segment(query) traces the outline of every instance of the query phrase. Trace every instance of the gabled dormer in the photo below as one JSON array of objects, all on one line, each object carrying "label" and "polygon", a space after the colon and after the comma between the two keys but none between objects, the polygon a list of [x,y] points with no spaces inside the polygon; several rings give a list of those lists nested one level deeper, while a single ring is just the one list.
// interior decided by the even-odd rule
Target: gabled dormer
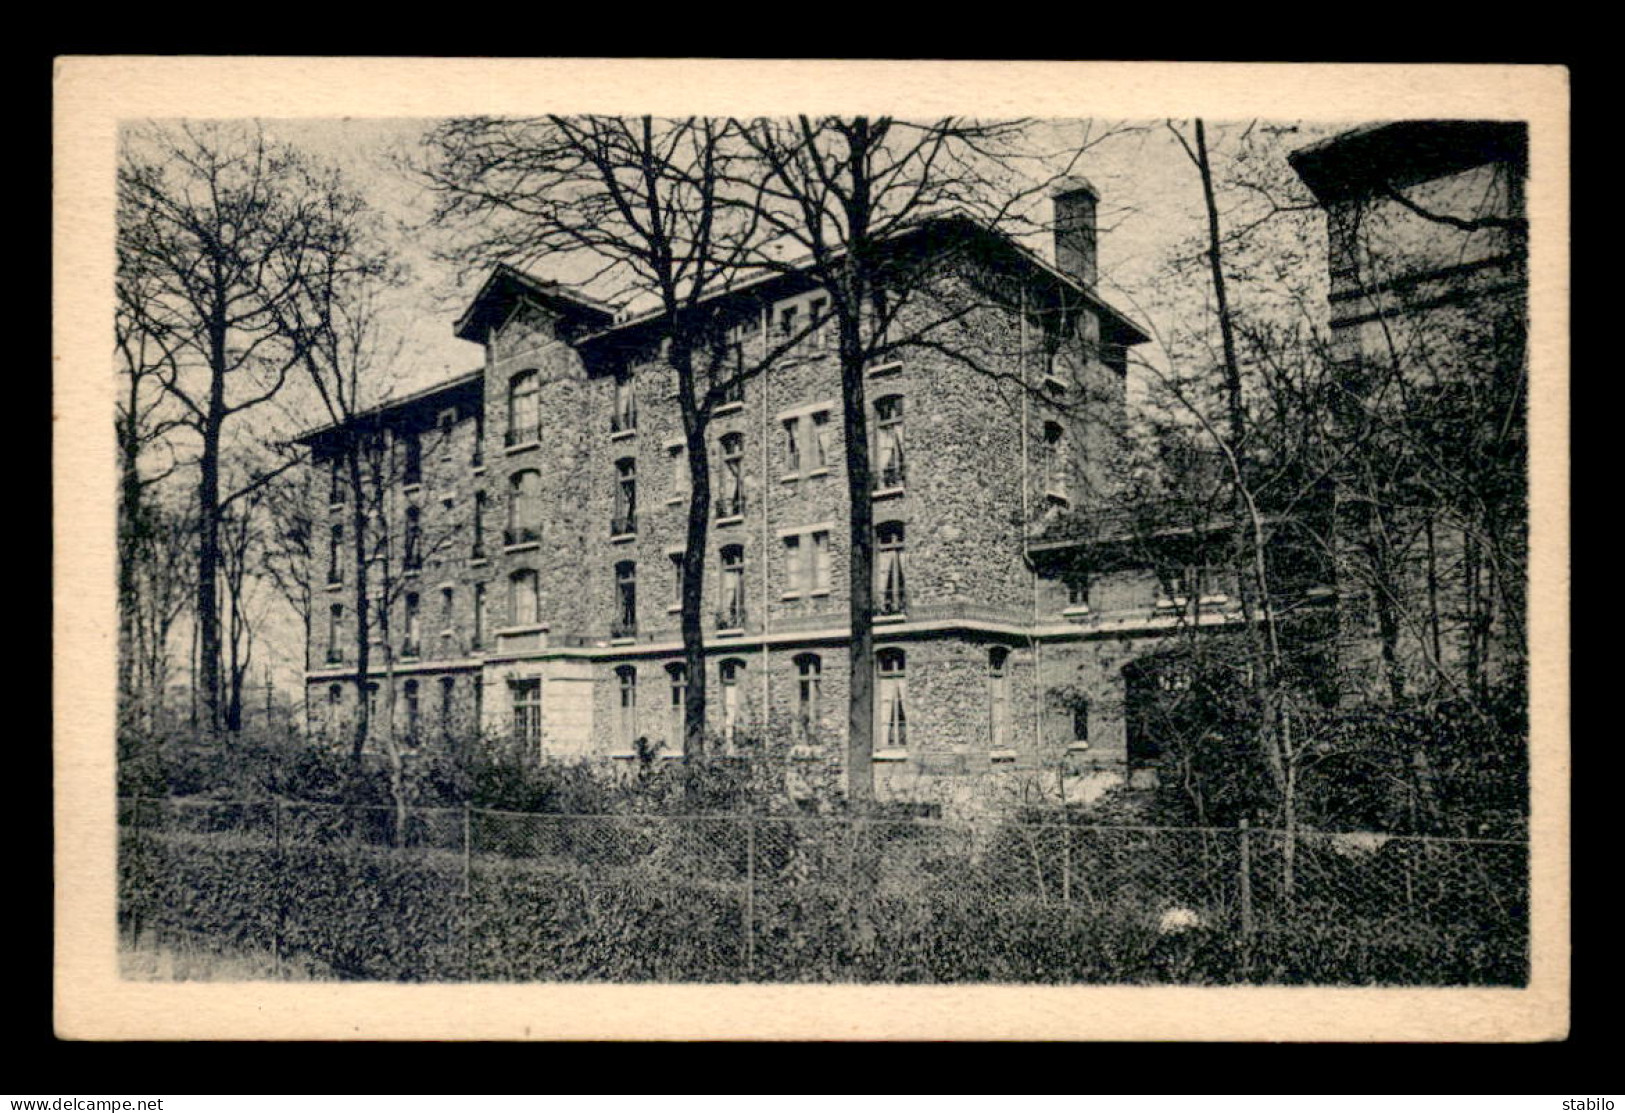
[{"label": "gabled dormer", "polygon": [[557,283],[542,281],[504,264],[496,266],[454,328],[457,337],[492,348],[493,357],[555,338],[567,342],[604,329],[616,320],[612,308]]}]

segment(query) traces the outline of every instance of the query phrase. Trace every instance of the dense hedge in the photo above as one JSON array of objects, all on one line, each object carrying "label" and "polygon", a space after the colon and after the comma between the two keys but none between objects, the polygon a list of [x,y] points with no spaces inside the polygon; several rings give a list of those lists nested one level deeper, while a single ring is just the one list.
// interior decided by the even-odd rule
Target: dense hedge
[{"label": "dense hedge", "polygon": [[[1096,873],[1064,903],[1007,881],[1031,848],[1016,840],[997,841],[974,863],[927,839],[854,849],[838,826],[797,826],[759,844],[747,900],[745,865],[737,856],[696,854],[693,842],[667,846],[652,824],[626,845],[605,844],[591,862],[575,856],[586,848],[538,839],[518,857],[475,854],[465,897],[462,856],[444,849],[396,849],[353,843],[292,846],[280,855],[265,837],[217,833],[149,833],[124,839],[121,856],[121,915],[127,932],[227,953],[275,951],[297,968],[358,980],[502,980],[1115,983],[1520,984],[1527,964],[1520,934],[1466,921],[1425,922],[1302,904],[1289,916],[1276,915],[1244,939],[1226,908],[1204,909],[1200,924],[1170,933],[1158,927],[1159,904],[1127,878]],[[718,826],[705,842],[724,847]]]}]

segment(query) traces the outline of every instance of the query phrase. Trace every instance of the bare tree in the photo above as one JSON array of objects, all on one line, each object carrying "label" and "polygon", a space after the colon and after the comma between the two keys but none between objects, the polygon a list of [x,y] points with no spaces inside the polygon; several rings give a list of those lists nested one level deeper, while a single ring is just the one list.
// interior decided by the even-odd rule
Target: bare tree
[{"label": "bare tree", "polygon": [[985,230],[1016,231],[1026,202],[1046,189],[1056,175],[1022,176],[1014,141],[1024,133],[1021,122],[986,123],[950,117],[921,123],[883,118],[801,118],[790,120],[756,119],[741,126],[740,135],[755,156],[750,170],[761,184],[755,207],[772,231],[775,250],[762,251],[759,261],[765,268],[806,273],[827,290],[838,338],[849,505],[851,642],[846,765],[848,800],[860,809],[872,801],[874,730],[874,568],[870,441],[865,372],[872,365],[909,348],[932,350],[1008,383],[1008,366],[954,337],[955,327],[992,303],[1013,309],[1016,297],[964,297],[966,285],[943,280],[969,259],[954,259],[954,243],[970,247],[974,239],[944,240],[923,256],[896,249],[904,233],[932,217],[957,217]]},{"label": "bare tree", "polygon": [[182,421],[196,438],[198,544],[195,594],[203,725],[211,734],[222,726],[220,563],[222,449],[234,420],[276,396],[300,362],[309,339],[284,329],[286,305],[303,295],[302,282],[312,269],[342,254],[356,204],[342,193],[333,174],[320,172],[291,149],[269,143],[258,128],[185,123],[175,128],[153,127],[127,134],[118,173],[118,250],[120,305],[131,350],[146,346],[162,352],[156,370]]},{"label": "bare tree", "polygon": [[729,120],[550,116],[538,119],[456,119],[441,124],[428,139],[429,158],[416,171],[438,196],[435,223],[458,233],[458,257],[466,266],[529,265],[545,259],[585,269],[583,284],[614,300],[654,296],[650,328],[657,330],[663,360],[675,375],[689,479],[688,515],[682,568],[681,623],[686,670],[683,753],[686,762],[705,755],[706,689],[702,618],[706,541],[713,507],[709,431],[713,414],[736,396],[743,383],[803,339],[816,321],[777,343],[755,347],[739,342],[740,309],[716,296],[755,270],[763,236],[771,232],[756,204],[760,194]]}]

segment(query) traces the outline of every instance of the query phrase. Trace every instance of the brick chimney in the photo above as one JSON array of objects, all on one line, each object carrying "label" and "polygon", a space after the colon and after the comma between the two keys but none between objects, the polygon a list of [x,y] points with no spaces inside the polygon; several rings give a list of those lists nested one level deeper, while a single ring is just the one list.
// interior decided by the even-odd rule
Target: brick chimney
[{"label": "brick chimney", "polygon": [[1059,270],[1091,289],[1096,283],[1097,275],[1096,241],[1097,237],[1096,212],[1099,194],[1086,179],[1073,177],[1064,179],[1053,190],[1055,263]]}]

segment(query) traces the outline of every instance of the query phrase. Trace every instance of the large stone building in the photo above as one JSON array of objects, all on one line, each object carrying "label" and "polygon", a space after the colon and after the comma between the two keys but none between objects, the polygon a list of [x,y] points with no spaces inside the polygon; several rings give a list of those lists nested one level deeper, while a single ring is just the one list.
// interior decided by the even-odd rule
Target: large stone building
[{"label": "large stone building", "polygon": [[[659,318],[629,318],[565,288],[504,267],[491,275],[455,328],[485,353],[481,369],[307,438],[317,467],[330,470],[314,543],[329,589],[313,623],[306,688],[313,728],[338,733],[353,714],[356,686],[352,516],[347,512],[344,455],[360,431],[392,447],[378,514],[396,525],[370,578],[389,633],[375,618],[367,690],[377,700],[388,671],[397,725],[416,738],[477,719],[486,732],[512,732],[545,755],[629,757],[639,736],[679,746],[682,688],[677,569],[685,538],[687,475],[673,373],[660,360]],[[936,290],[977,287],[954,311],[953,340],[976,358],[905,345],[866,374],[875,476],[877,782],[895,785],[918,774],[1048,766],[1070,753],[1094,768],[1120,766],[1128,750],[1121,695],[1124,664],[1197,611],[1223,618],[1224,591],[1186,596],[1158,568],[1106,565],[1092,575],[1030,551],[1029,542],[1055,514],[1088,504],[1101,492],[1124,402],[1127,350],[1146,334],[1095,293],[1095,193],[1081,182],[1057,194],[1056,266],[962,219],[931,220],[905,234],[906,248],[953,259]],[[710,429],[716,513],[709,532],[705,618],[713,729],[725,742],[765,732],[805,738],[803,753],[835,770],[843,757],[848,672],[847,489],[833,330],[797,324],[822,318],[825,296],[801,275],[782,275],[720,296],[745,359],[799,330],[806,336],[717,410]]]},{"label": "large stone building", "polygon": [[[899,238],[898,249],[943,262],[935,296],[959,301],[931,345],[902,345],[865,376],[875,478],[876,783],[882,794],[981,771],[1060,770],[1104,783],[1158,754],[1147,707],[1180,682],[1177,661],[1193,630],[1238,628],[1243,612],[1221,554],[1226,521],[1104,510],[1125,401],[1126,351],[1147,336],[1095,292],[1095,193],[1083,182],[1057,193],[1054,264],[959,218],[926,221]],[[395,719],[409,737],[462,736],[469,721],[547,756],[629,758],[639,737],[679,750],[684,679],[678,603],[687,511],[687,471],[674,375],[661,359],[661,319],[627,316],[557,284],[499,267],[455,326],[485,354],[481,369],[309,438],[317,466],[336,470],[315,531],[330,590],[313,621],[306,689],[314,729],[340,732],[360,691],[396,691]],[[839,372],[823,293],[803,274],[783,274],[716,296],[742,364],[802,333],[803,338],[717,408],[709,430],[715,512],[707,540],[704,613],[711,726],[725,748],[761,736],[798,739],[798,753],[834,779],[844,758],[848,673],[847,498]],[[1493,247],[1403,277],[1351,270],[1347,212],[1369,208],[1377,185],[1357,183],[1361,168],[1390,167],[1406,189],[1441,178],[1476,188],[1479,163],[1404,153],[1403,132],[1376,128],[1300,153],[1293,162],[1332,214],[1333,335],[1340,348],[1362,345],[1397,313],[1381,299],[1405,298],[1413,316],[1517,286],[1519,265]],[[370,679],[356,684],[351,522],[340,468],[359,431],[393,445],[378,516],[393,524],[393,575],[373,575],[389,632],[374,625]],[[1330,614],[1345,577],[1358,606],[1343,627],[1345,657],[1375,661],[1384,645],[1369,574],[1339,564],[1292,584],[1299,612]],[[1409,649],[1418,632],[1407,629],[1388,639]],[[923,326],[905,315],[898,336]]]}]

